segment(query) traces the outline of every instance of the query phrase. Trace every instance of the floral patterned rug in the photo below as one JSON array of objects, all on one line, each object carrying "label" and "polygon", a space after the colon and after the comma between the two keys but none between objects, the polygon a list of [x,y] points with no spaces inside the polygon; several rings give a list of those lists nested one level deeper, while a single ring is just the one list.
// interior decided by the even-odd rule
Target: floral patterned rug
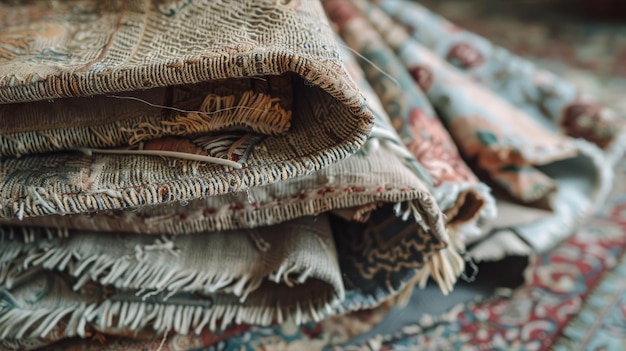
[{"label": "floral patterned rug", "polygon": [[[625,349],[626,311],[626,285],[622,281],[626,279],[626,262],[623,258],[626,247],[626,167],[620,170],[613,198],[573,236],[553,251],[534,257],[525,272],[526,284],[515,289],[519,282],[511,282],[503,289],[502,278],[526,263],[503,261],[500,265],[507,268],[482,281],[482,285],[462,284],[457,288],[462,295],[455,301],[469,301],[478,296],[492,296],[483,300],[449,305],[444,314],[422,308],[418,313],[413,309],[392,309],[388,315],[365,311],[343,319],[338,317],[306,328],[283,328],[278,332],[269,328],[251,327],[238,335],[206,346],[199,346],[194,350],[275,350],[334,349],[328,344],[341,344],[337,349],[398,351],[413,350],[577,350],[582,343],[589,349]],[[626,88],[626,25],[594,22],[547,13],[516,12],[512,6],[491,6],[495,2],[483,0],[447,1],[425,0],[424,4],[443,16],[470,30],[567,78],[626,116],[626,103],[621,94]],[[416,291],[412,296],[423,301],[441,298],[438,292]],[[408,325],[399,332],[391,333],[397,325]],[[347,340],[356,336],[351,342],[343,344],[337,340]],[[481,275],[485,276],[486,268],[482,266]]]},{"label": "floral patterned rug", "polygon": [[489,0],[452,0],[446,1],[424,0],[420,2],[430,9],[460,26],[485,37],[496,45],[504,47],[514,53],[531,60],[538,65],[554,72],[577,84],[584,90],[592,93],[601,92],[595,96],[616,110],[626,113],[626,100],[621,97],[626,89],[626,25],[624,21],[603,21],[597,17],[589,18],[568,14],[560,8],[553,9],[548,6],[551,1],[531,2],[520,1],[500,2]]}]

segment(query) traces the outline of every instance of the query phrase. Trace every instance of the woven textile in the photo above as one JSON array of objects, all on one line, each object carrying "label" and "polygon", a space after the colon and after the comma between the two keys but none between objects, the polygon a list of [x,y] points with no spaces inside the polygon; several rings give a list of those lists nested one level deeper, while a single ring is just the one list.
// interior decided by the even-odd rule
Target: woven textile
[{"label": "woven textile", "polygon": [[623,259],[626,248],[624,206],[624,178],[626,174],[622,165],[614,194],[589,222],[577,229],[574,234],[551,251],[535,256],[525,273],[526,283],[518,289],[480,301],[457,306],[445,314],[424,319],[400,333],[378,337],[371,342],[372,348],[389,351],[415,348],[427,350],[458,349],[479,347],[494,350],[594,350],[598,349],[619,350],[623,342],[623,285],[615,280],[623,274]]},{"label": "woven textile", "polygon": [[[143,206],[235,192],[313,172],[357,151],[371,128],[371,118],[355,85],[345,73],[332,34],[319,3],[314,1],[278,3],[268,1],[130,2],[71,1],[60,3],[37,2],[15,7],[3,2],[2,36],[0,40],[0,98],[3,123],[0,130],[0,217],[17,218],[55,214],[68,214]],[[196,154],[218,158],[207,162],[186,159],[153,157],[145,153],[165,155],[165,151],[181,152],[185,156]],[[132,157],[116,154],[133,148]],[[235,135],[214,135],[219,131]]]},{"label": "woven textile", "polygon": [[[194,330],[198,333],[205,327],[213,330],[226,327],[233,323],[268,324],[273,321],[294,320],[297,324],[324,316],[345,294],[328,219],[321,216],[316,218],[305,217],[273,227],[266,227],[255,231],[215,232],[173,237],[156,237],[134,234],[116,234],[102,235],[96,232],[71,232],[67,238],[45,239],[45,231],[31,230],[31,243],[15,240],[3,243],[2,256],[4,297],[2,302],[13,307],[5,309],[0,338],[31,339],[49,336],[48,341],[53,341],[54,337],[86,336],[96,330],[109,334],[131,335],[140,331],[158,333],[171,330],[184,334]],[[63,323],[46,323],[52,320]]]},{"label": "woven textile", "polygon": [[[438,348],[480,346],[504,349],[510,346],[547,348],[581,307],[581,301],[625,248],[618,213],[576,229],[605,199],[613,182],[613,167],[623,153],[625,123],[567,82],[442,19],[410,0],[195,1],[139,0],[99,3],[89,0],[0,3],[0,350],[293,350]],[[520,285],[526,279],[525,285],[502,296],[499,283]],[[506,266],[508,271],[490,275],[488,267]],[[458,278],[465,281],[453,292]]]},{"label": "woven textile", "polygon": [[393,48],[436,107],[462,153],[477,171],[489,175],[485,180],[493,187],[500,213],[497,218],[483,227],[482,235],[489,234],[489,240],[469,239],[473,244],[470,255],[480,260],[501,258],[508,254],[529,254],[548,250],[572,233],[575,225],[589,215],[597,204],[605,199],[612,183],[613,167],[623,153],[625,124],[614,112],[581,93],[571,84],[548,72],[536,68],[528,62],[494,46],[485,39],[456,27],[413,1],[381,1],[379,7],[362,1],[356,1]]},{"label": "woven textile", "polygon": [[586,300],[584,305],[579,313],[563,330],[563,336],[555,342],[553,350],[573,350],[577,349],[598,350],[616,350],[626,348],[626,287],[624,282],[626,277],[626,265],[623,258],[617,267],[606,275]]},{"label": "woven textile", "polygon": [[[384,113],[377,115],[373,133],[362,150],[315,173],[277,183],[253,187],[243,192],[211,196],[184,202],[165,203],[133,209],[123,208],[96,213],[83,213],[4,219],[5,223],[21,226],[6,230],[2,278],[9,306],[4,334],[14,344],[30,348],[78,335],[132,335],[140,331],[143,338],[173,331],[181,335],[216,330],[234,323],[267,325],[289,319],[297,324],[319,320],[330,315],[375,307],[393,300],[418,282],[424,285],[431,276],[448,292],[463,269],[463,260],[452,246],[448,247],[446,225],[459,225],[475,220],[485,201],[477,193],[463,192],[454,211],[448,211],[447,221],[428,191],[420,164],[403,144]],[[245,130],[235,132],[225,131],[196,138],[195,143],[220,143],[221,150],[233,143],[236,152],[247,152],[267,137]],[[58,289],[33,301],[26,298],[37,289],[37,281],[29,284],[26,278],[31,273],[42,279],[53,276],[46,286]],[[354,80],[363,81],[362,73],[345,52],[343,56]],[[70,230],[69,238],[45,238],[52,231],[29,226]],[[87,302],[82,293],[86,285],[98,293]],[[172,143],[171,138],[145,142],[145,146]],[[331,227],[324,227],[326,213],[332,213]],[[317,235],[329,243],[322,245],[311,239]],[[19,329],[11,324],[14,320],[26,321]],[[376,105],[376,95],[371,93],[368,105]],[[50,318],[60,322],[51,327],[45,323]],[[316,215],[312,223],[301,217]],[[259,128],[256,123],[244,128]],[[218,232],[239,229],[230,233]]]}]

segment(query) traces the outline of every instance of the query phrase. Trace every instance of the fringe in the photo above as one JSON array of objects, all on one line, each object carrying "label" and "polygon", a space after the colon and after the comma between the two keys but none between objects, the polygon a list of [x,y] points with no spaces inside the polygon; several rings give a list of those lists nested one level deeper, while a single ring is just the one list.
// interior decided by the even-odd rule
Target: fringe
[{"label": "fringe", "polygon": [[[167,265],[153,265],[145,258],[149,252],[158,251],[173,255],[180,255],[172,241],[163,236],[150,245],[141,240],[129,254],[116,256],[99,253],[91,255],[89,250],[80,250],[91,241],[83,240],[67,246],[61,239],[54,242],[42,240],[46,235],[43,230],[30,243],[10,242],[0,248],[1,262],[11,262],[3,272],[6,278],[2,285],[11,300],[11,288],[32,282],[32,274],[51,270],[53,275],[67,274],[76,278],[67,285],[66,293],[70,293],[70,284],[75,292],[93,280],[109,291],[104,301],[82,300],[82,304],[75,303],[61,307],[50,307],[50,303],[44,301],[36,306],[36,310],[27,310],[14,307],[0,317],[1,338],[7,337],[12,339],[45,337],[61,319],[68,323],[65,332],[69,336],[85,336],[85,331],[92,325],[102,330],[111,329],[140,330],[150,326],[158,333],[170,330],[184,334],[192,331],[199,333],[205,326],[214,330],[236,323],[267,325],[293,319],[298,324],[321,320],[333,312],[333,307],[345,298],[343,289],[332,288],[338,284],[316,276],[312,267],[304,267],[301,263],[285,260],[272,272],[259,277],[247,273],[237,277],[224,271],[211,275],[203,270],[173,270]],[[248,233],[255,247],[262,251],[271,247],[259,234]],[[274,294],[272,281],[295,289]],[[249,295],[263,284],[270,284],[261,288],[270,293]],[[191,292],[201,295],[191,298],[185,294],[176,296],[177,292]],[[117,292],[113,289],[107,289],[107,285],[120,288]],[[301,285],[311,277],[310,285]]]},{"label": "fringe", "polygon": [[[20,157],[27,154],[51,152],[49,146],[53,145],[55,150],[71,150],[81,146],[87,146],[91,148],[112,148],[124,145],[136,145],[145,141],[167,136],[190,136],[242,126],[255,132],[267,135],[281,135],[290,129],[292,112],[281,107],[279,98],[274,98],[270,95],[249,90],[245,92],[237,99],[235,95],[223,96],[212,94],[206,96],[199,111],[189,111],[174,109],[181,113],[169,120],[165,120],[161,117],[149,116],[112,122],[107,124],[54,130],[54,135],[41,131],[10,133],[0,136],[0,155]],[[83,140],[86,145],[75,145],[70,141]]]},{"label": "fringe", "polygon": [[53,228],[47,227],[43,228],[25,227],[0,227],[0,244],[10,243],[16,241],[21,241],[25,243],[31,243],[43,238],[50,240],[56,238],[65,238],[69,237],[69,232],[67,229],[59,228]]},{"label": "fringe", "polygon": [[[423,194],[417,199],[401,203],[396,203],[394,210],[395,214],[404,221],[405,221],[412,217],[425,231],[429,232],[442,241],[447,242],[449,241],[448,231],[445,226],[445,216],[438,206],[438,204],[434,198],[429,194]],[[405,205],[406,209],[402,210]]]},{"label": "fringe", "polygon": [[[118,328],[127,327],[135,329],[153,324],[156,331],[161,332],[169,328],[179,333],[198,332],[205,327],[213,328],[224,327],[232,323],[249,323],[266,325],[293,317],[298,324],[321,319],[335,311],[331,306],[342,300],[343,296],[332,295],[332,301],[324,300],[309,301],[308,306],[245,306],[237,305],[195,306],[171,305],[144,301],[150,294],[141,301],[105,301],[102,305],[92,304],[66,311],[56,310],[39,310],[31,318],[22,316],[5,317],[13,322],[15,317],[27,323],[22,335],[39,320],[69,317],[72,333],[84,333],[85,324],[92,322],[103,328]],[[241,297],[243,301],[249,292],[261,284],[252,277],[215,277],[211,279],[199,272],[183,272],[173,275],[140,261],[130,272],[128,266],[141,258],[141,251],[137,251],[136,255],[117,259],[104,255],[81,257],[79,253],[64,247],[57,247],[28,253],[19,268],[20,273],[29,266],[36,265],[49,269],[67,270],[78,279],[73,289],[81,288],[88,280],[97,280],[103,284],[122,281],[125,288],[140,288],[139,296],[149,288],[156,292],[189,291],[196,289],[204,289],[208,291],[227,291]],[[449,292],[457,278],[463,271],[464,262],[457,250],[462,250],[462,245],[454,239],[448,247],[432,255],[423,268],[419,269],[416,276],[398,293],[393,291],[400,301],[405,301],[416,282],[423,286],[429,277],[433,278],[445,293]],[[414,219],[426,230],[446,242],[450,240],[444,226],[444,216],[430,194],[420,193],[418,199],[396,203],[396,214],[403,220]],[[294,267],[282,266],[269,277],[276,282],[283,281],[288,285],[304,281],[309,272],[305,271],[295,278],[293,274]],[[153,245],[153,249],[174,249],[163,240]],[[46,331],[38,327],[29,335],[33,336]],[[8,327],[12,333],[20,332],[13,327]],[[14,277],[19,273],[17,269],[11,273]],[[136,311],[131,316],[130,311]]]},{"label": "fringe", "polygon": [[84,338],[87,334],[90,323],[101,330],[114,329],[141,330],[149,326],[157,333],[172,331],[185,335],[191,333],[200,334],[205,327],[212,331],[223,330],[233,324],[250,324],[267,326],[293,319],[298,325],[310,322],[317,322],[327,317],[332,311],[332,306],[340,301],[339,296],[323,296],[317,299],[289,306],[260,301],[260,305],[248,306],[229,304],[220,304],[218,299],[215,304],[207,306],[200,304],[175,305],[158,302],[128,301],[117,301],[107,300],[102,303],[83,303],[60,308],[40,308],[28,311],[13,309],[6,311],[0,318],[0,339],[45,338],[62,319],[68,322],[64,330],[66,337],[78,336]]},{"label": "fringe", "polygon": [[[239,298],[239,302],[243,303],[251,293],[258,289],[264,281],[269,280],[292,287],[297,284],[303,284],[310,275],[311,269],[303,269],[295,262],[285,261],[282,265],[268,276],[255,276],[249,275],[235,276],[226,271],[218,275],[213,272],[190,270],[175,271],[164,265],[155,265],[150,261],[144,259],[144,251],[162,250],[178,256],[171,243],[164,236],[153,245],[135,245],[135,256],[112,257],[105,254],[86,255],[61,243],[54,246],[50,244],[39,246],[32,245],[25,249],[19,249],[22,245],[0,251],[0,276],[6,287],[10,289],[15,281],[30,268],[40,267],[49,270],[65,271],[76,280],[72,289],[78,291],[90,281],[96,281],[102,285],[111,285],[119,289],[136,291],[135,295],[145,300],[155,295],[166,293],[166,299],[179,292],[190,292],[210,294],[220,293],[231,294]],[[254,235],[254,244],[264,250],[269,249],[269,242],[259,241],[258,235]],[[21,259],[16,258],[23,253]]]},{"label": "fringe", "polygon": [[33,248],[33,243],[45,239],[51,240],[55,238],[65,238],[69,236],[69,231],[58,228],[39,228],[13,227],[5,228],[0,226],[0,284],[7,284],[9,287],[16,276],[16,272],[20,271],[25,268],[20,267],[19,257]]},{"label": "fringe", "polygon": [[407,304],[411,298],[416,286],[423,290],[430,277],[436,282],[444,295],[448,295],[452,291],[457,280],[463,273],[465,269],[465,261],[458,252],[462,250],[451,248],[446,248],[434,254],[423,267],[415,270],[416,274],[412,278],[405,282],[399,290],[390,289],[388,295],[384,297],[376,296],[365,296],[359,295],[359,302],[347,301],[335,308],[336,313],[343,314],[360,310],[374,308],[383,304],[388,303],[399,306],[403,306]]},{"label": "fringe", "polygon": [[400,289],[396,290],[390,286],[385,286],[386,292],[378,291],[373,295],[364,296],[359,294],[358,300],[349,299],[335,309],[339,313],[343,314],[359,310],[374,308],[385,303],[391,303],[402,306],[409,301],[415,286],[424,287],[429,278],[433,279],[445,295],[452,291],[456,282],[465,270],[465,260],[459,252],[465,252],[465,247],[459,237],[458,233],[449,233],[444,225],[444,215],[439,209],[431,194],[424,194],[419,199],[396,203],[394,210],[396,215],[403,220],[413,219],[420,224],[421,228],[436,236],[448,245],[430,256],[422,267],[414,269],[416,274],[403,283]]},{"label": "fringe", "polygon": [[465,266],[465,261],[459,253],[463,245],[458,241],[452,241],[458,245],[451,245],[441,250],[434,254],[423,268],[418,271],[415,279],[418,283],[420,288],[424,288],[429,278],[432,278],[438,285],[444,295],[448,295],[452,291],[459,276],[464,272]]},{"label": "fringe", "polygon": [[144,141],[151,140],[167,136],[183,136],[198,135],[204,133],[241,126],[246,126],[258,133],[269,135],[278,135],[287,131],[290,125],[292,112],[284,109],[280,106],[280,99],[250,90],[243,93],[237,101],[235,95],[223,96],[211,94],[206,96],[199,111],[190,111],[184,114],[175,116],[172,121],[163,120],[157,123],[144,122],[140,123],[133,129],[125,129],[126,132],[133,133],[128,143],[134,145]]}]

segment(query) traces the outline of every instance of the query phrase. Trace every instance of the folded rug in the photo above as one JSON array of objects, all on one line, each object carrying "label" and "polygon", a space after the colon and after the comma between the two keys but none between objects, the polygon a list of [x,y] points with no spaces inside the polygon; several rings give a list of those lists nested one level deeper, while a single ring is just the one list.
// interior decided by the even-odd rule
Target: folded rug
[{"label": "folded rug", "polygon": [[[420,164],[402,144],[383,111],[376,115],[374,130],[365,147],[354,155],[313,174],[282,182],[253,188],[239,194],[214,196],[185,203],[166,204],[129,211],[24,218],[14,230],[23,232],[30,244],[6,234],[7,245],[0,249],[4,256],[3,285],[6,295],[19,302],[12,305],[5,321],[7,327],[17,320],[28,320],[28,326],[8,327],[6,334],[14,343],[42,345],[76,335],[122,335],[149,338],[172,330],[177,334],[214,332],[233,323],[269,325],[290,319],[295,324],[319,320],[330,315],[371,308],[403,299],[416,283],[424,284],[432,276],[446,293],[450,291],[463,266],[463,260],[449,241],[445,225],[474,219],[485,203],[481,198],[468,196],[458,201],[465,204],[445,218],[420,177]],[[289,220],[316,214],[323,223],[324,213],[332,215],[332,229],[339,254],[339,267],[326,265],[330,275],[320,279],[324,284],[315,284],[319,262],[326,262],[336,244],[307,252],[307,235],[298,233]],[[62,322],[49,331],[46,317],[34,312],[54,298],[30,305],[21,297],[35,290],[32,285],[14,283],[25,280],[28,274],[57,277],[63,287],[63,302],[81,307],[65,310],[62,302],[52,314]],[[45,239],[46,230],[22,225],[35,224],[56,228],[73,228],[69,239]],[[91,285],[96,291],[109,291],[106,298],[85,302],[79,292]],[[281,277],[286,298],[271,284],[264,282]],[[351,74],[359,79],[360,72],[354,62],[348,62]],[[315,225],[304,223],[299,230],[315,232]],[[227,229],[241,229],[231,233],[201,233]],[[289,262],[291,255],[296,255],[304,267]],[[333,284],[333,271],[340,274],[340,285]],[[172,319],[158,317],[170,313],[180,316]],[[280,307],[292,299],[296,307]],[[161,237],[150,234],[166,234],[191,234]],[[249,253],[255,243],[260,252]],[[376,95],[367,103],[376,105]],[[121,230],[138,234],[118,234]],[[240,270],[232,267],[238,261]]]},{"label": "folded rug", "polygon": [[607,152],[614,163],[620,160],[623,153],[623,119],[613,111],[603,106],[569,82],[548,71],[536,67],[529,61],[493,44],[486,39],[457,26],[425,8],[417,2],[405,0],[374,1],[396,21],[409,29],[412,37],[440,57],[488,87],[495,93],[499,95],[531,116],[541,120],[552,121],[544,125],[572,137],[579,137],[594,143]]},{"label": "folded rug", "polygon": [[[526,254],[546,251],[568,236],[579,222],[591,213],[596,205],[604,200],[612,184],[613,168],[624,152],[626,123],[613,112],[579,92],[576,87],[551,73],[536,68],[529,62],[493,45],[485,39],[463,30],[411,0],[376,1],[380,7],[361,1],[357,2],[399,55],[439,112],[464,155],[478,172],[487,172],[497,196],[499,213],[498,218],[483,226],[483,234],[490,238],[478,241],[476,237],[470,254],[477,259],[498,259],[507,254]],[[387,17],[380,9],[393,17]]]},{"label": "folded rug", "polygon": [[21,218],[53,214],[69,214],[138,207],[228,193],[311,173],[352,154],[363,144],[373,122],[354,83],[345,75],[333,35],[319,2],[229,1],[178,2],[172,1],[109,2],[79,0],[60,3],[44,2],[0,5],[3,17],[0,41],[0,206],[1,218]]},{"label": "folded rug", "polygon": [[[289,319],[297,324],[308,321],[317,321],[329,315],[373,307],[405,295],[404,291],[432,275],[447,292],[463,268],[463,263],[453,246],[445,248],[447,242],[442,215],[415,175],[403,165],[394,154],[381,147],[365,156],[358,154],[336,165],[347,167],[362,162],[361,174],[376,180],[383,178],[402,189],[370,187],[379,193],[375,203],[387,204],[379,208],[367,206],[366,211],[355,209],[349,219],[360,218],[368,212],[366,223],[353,223],[337,216],[332,221],[340,257],[340,270],[328,262],[334,255],[334,244],[321,245],[320,240],[307,239],[307,226],[287,223],[230,233],[201,233],[163,237],[152,235],[73,232],[68,239],[55,239],[54,230],[16,227],[30,243],[6,232],[0,251],[3,258],[1,291],[7,299],[1,331],[14,342],[23,345],[40,345],[73,335],[112,334],[133,335],[146,337],[171,330],[177,333],[200,332],[204,326],[213,331],[231,322],[268,325]],[[57,295],[36,300],[30,299],[40,281],[49,281],[60,289]],[[266,277],[280,278],[282,273],[285,296],[272,299],[278,292],[277,287],[267,287]],[[313,284],[319,266],[319,262],[330,280],[323,284]],[[306,279],[307,285],[287,287],[299,278]],[[293,298],[296,307],[279,307]],[[292,265],[291,258],[305,266]],[[331,281],[341,276],[339,286]],[[172,314],[180,317],[158,319]],[[52,324],[46,322],[53,319],[62,323]],[[318,221],[323,222],[324,216],[318,215]]]},{"label": "folded rug", "polygon": [[[422,306],[426,303],[436,304],[437,296],[427,302],[420,290],[414,293],[405,313],[411,320],[396,320],[394,315],[383,318],[389,306],[345,316],[333,316],[320,323],[311,323],[296,329],[290,322],[276,327],[247,327],[224,340],[217,334],[193,340],[172,335],[165,339],[141,343],[111,338],[104,343],[94,340],[85,345],[76,342],[64,345],[74,350],[122,350],[128,346],[141,351],[140,345],[157,347],[162,343],[165,350],[245,350],[253,351],[261,349],[298,350],[410,350],[473,349],[477,347],[496,350],[525,349],[549,350],[576,349],[575,345],[582,343],[593,346],[619,347],[623,342],[620,305],[623,301],[622,285],[617,281],[624,271],[623,255],[626,248],[626,240],[623,234],[626,221],[624,186],[626,182],[619,181],[610,199],[591,220],[553,250],[533,257],[526,271],[526,284],[516,290],[498,289],[495,295],[485,299],[457,305],[441,314],[424,314]],[[594,317],[596,321],[593,328],[580,329],[583,324],[588,326]],[[497,276],[503,278],[509,274],[498,267]],[[502,281],[494,281],[496,287]],[[357,336],[359,341],[352,341]]]},{"label": "folded rug", "polygon": [[[29,5],[11,11],[0,39],[0,89],[2,125],[0,132],[0,219],[3,227],[0,262],[0,347],[34,349],[70,337],[93,337],[92,342],[69,340],[56,348],[115,350],[154,348],[172,351],[206,347],[220,349],[318,349],[341,344],[378,324],[393,305],[406,302],[414,285],[424,285],[431,276],[447,294],[464,268],[464,244],[471,243],[474,258],[492,259],[511,252],[527,254],[547,249],[563,238],[608,188],[615,153],[622,149],[620,122],[600,118],[611,135],[604,141],[593,133],[558,130],[553,121],[529,112],[477,83],[414,39],[376,6],[357,0],[323,2],[347,45],[335,41],[317,2],[179,2],[90,4],[84,1]],[[495,187],[505,216],[494,221],[494,200],[460,155]],[[424,326],[419,324],[385,340],[402,339]],[[360,67],[352,60],[348,48],[360,55]],[[380,339],[373,339],[367,347],[381,347]],[[570,139],[584,134],[589,142]],[[583,124],[598,122],[581,116]]]},{"label": "folded rug", "polygon": [[[354,5],[346,1],[325,1],[324,5],[339,34],[349,47],[361,57],[360,63],[367,80],[378,97],[393,126],[403,142],[421,166],[420,175],[430,185],[430,189],[443,211],[451,217],[463,218],[459,223],[450,222],[449,229],[455,231],[455,238],[473,234],[477,230],[476,223],[481,218],[489,218],[495,215],[493,200],[487,187],[480,183],[461,158],[456,145],[437,116],[431,104],[398,59]],[[463,212],[463,207],[473,201],[465,201],[471,198],[479,199],[484,204],[479,210],[471,211],[474,217],[466,218],[457,215]]]},{"label": "folded rug", "polygon": [[625,172],[622,165],[616,187],[609,201],[599,208],[598,213],[586,223],[577,228],[572,236],[560,243],[551,251],[535,255],[525,273],[526,283],[514,291],[503,289],[496,295],[481,301],[462,304],[441,315],[433,315],[424,318],[396,333],[376,337],[367,345],[373,349],[400,351],[409,349],[430,350],[452,349],[527,350],[586,350],[593,349],[620,350],[624,342],[624,284],[618,280],[623,279],[626,239],[624,232],[626,228]]},{"label": "folded rug", "polygon": [[32,229],[25,237],[35,240],[29,243],[19,240],[4,241],[1,250],[3,313],[0,323],[0,339],[42,338],[51,335],[84,337],[93,329],[108,334],[134,335],[151,331],[159,333],[171,330],[186,335],[191,329],[198,333],[206,326],[212,330],[235,323],[264,324],[293,320],[298,324],[326,316],[345,294],[329,222],[325,216],[303,218],[275,226],[246,231],[201,233],[192,235],[163,237],[133,234],[107,234],[88,232],[70,232],[66,238],[45,238],[45,230]]}]

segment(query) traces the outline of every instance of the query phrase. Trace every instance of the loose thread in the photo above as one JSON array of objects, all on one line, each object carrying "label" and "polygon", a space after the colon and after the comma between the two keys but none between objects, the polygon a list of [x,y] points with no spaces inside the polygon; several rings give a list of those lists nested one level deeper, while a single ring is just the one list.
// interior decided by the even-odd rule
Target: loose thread
[{"label": "loose thread", "polygon": [[186,110],[170,106],[162,105],[151,103],[147,101],[136,97],[128,96],[106,95],[106,97],[119,99],[123,99],[137,101],[145,104],[152,107],[172,110],[177,112],[186,113],[190,113],[207,114],[209,115],[227,111],[238,109],[244,109],[263,112],[267,110],[243,106],[234,106],[213,111]]},{"label": "loose thread", "polygon": [[133,150],[111,149],[78,148],[74,150],[90,156],[93,154],[106,154],[129,155],[159,156],[166,157],[183,159],[218,164],[228,166],[237,169],[241,169],[242,165],[236,162],[229,160],[208,156],[173,151],[157,150]]},{"label": "loose thread", "polygon": [[156,351],[162,351],[164,346],[167,339],[167,338],[169,331],[169,326],[165,331],[162,338],[160,343]]},{"label": "loose thread", "polygon": [[337,44],[349,50],[355,54],[357,56],[369,64],[377,70],[382,74],[393,82],[399,87],[400,87],[400,83],[392,76],[388,73],[383,70],[373,62],[360,53],[354,49],[346,45],[341,44]]}]

